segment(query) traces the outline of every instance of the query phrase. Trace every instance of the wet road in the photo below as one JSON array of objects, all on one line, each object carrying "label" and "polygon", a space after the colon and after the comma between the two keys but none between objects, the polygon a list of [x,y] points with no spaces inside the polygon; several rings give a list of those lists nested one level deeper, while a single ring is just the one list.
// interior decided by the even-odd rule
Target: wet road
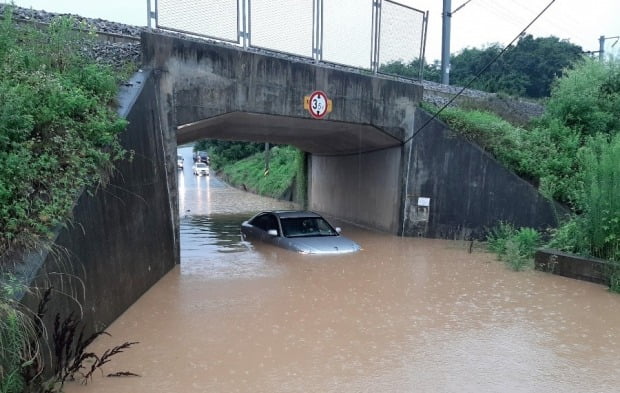
[{"label": "wet road", "polygon": [[113,337],[103,337],[93,345],[100,351],[125,341],[141,341],[136,347],[112,359],[104,372],[133,371],[142,377],[95,378],[88,386],[68,385],[66,392],[550,392],[618,392],[620,386],[620,296],[608,293],[604,287],[539,272],[511,272],[487,253],[468,253],[467,244],[438,240],[402,238],[361,229],[337,221],[344,234],[360,243],[365,251],[339,257],[301,255],[267,246],[243,244],[239,235],[239,223],[255,211],[267,208],[289,208],[293,206],[232,189],[215,178],[195,178],[191,173],[191,154],[180,180],[182,262],[107,329]]}]

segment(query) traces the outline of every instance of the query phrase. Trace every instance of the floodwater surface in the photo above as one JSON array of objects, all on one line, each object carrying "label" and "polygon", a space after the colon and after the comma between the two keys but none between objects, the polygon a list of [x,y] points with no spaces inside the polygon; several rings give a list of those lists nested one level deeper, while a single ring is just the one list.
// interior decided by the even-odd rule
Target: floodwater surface
[{"label": "floodwater surface", "polygon": [[179,175],[181,223],[181,265],[172,270],[106,330],[113,336],[97,339],[92,348],[98,352],[129,340],[141,343],[114,357],[104,368],[104,374],[128,370],[141,377],[104,378],[99,373],[88,385],[68,384],[67,393],[124,392],[564,392],[620,392],[620,296],[606,292],[606,287],[534,271],[513,273],[491,255],[477,250],[469,254],[468,244],[450,241],[398,237],[362,229],[335,220],[345,235],[357,241],[365,250],[355,254],[339,256],[302,255],[268,246],[241,242],[238,225],[252,214],[263,209],[295,207],[291,204],[258,197],[229,187],[214,177],[196,179],[191,172],[191,157],[185,149],[186,167]]}]

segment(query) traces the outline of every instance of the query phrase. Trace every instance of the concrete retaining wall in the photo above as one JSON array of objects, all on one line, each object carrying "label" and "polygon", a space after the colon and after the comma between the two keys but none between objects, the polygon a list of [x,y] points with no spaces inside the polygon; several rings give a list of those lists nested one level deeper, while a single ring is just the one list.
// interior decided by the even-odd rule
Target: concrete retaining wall
[{"label": "concrete retaining wall", "polygon": [[[70,226],[59,231],[52,253],[28,255],[24,274],[33,277],[34,283],[43,289],[51,284],[54,289],[46,319],[48,330],[52,329],[54,316],[58,311],[65,318],[73,311],[78,318],[82,313],[87,334],[106,327],[120,315],[179,261],[179,248],[173,224],[177,214],[170,201],[166,180],[164,154],[158,109],[154,103],[155,85],[150,73],[143,73],[136,76],[120,95],[120,113],[130,121],[128,128],[122,135],[122,146],[135,152],[132,162],[125,161],[117,164],[117,170],[110,184],[104,189],[99,189],[92,195],[86,192],[81,195],[73,212],[74,217]],[[23,300],[32,307],[38,301],[31,296]]]},{"label": "concrete retaining wall", "polygon": [[588,258],[562,252],[557,250],[549,249],[541,249],[536,251],[535,258],[535,269],[571,278],[607,285],[609,285],[609,280],[605,274],[611,269],[608,261],[595,258]]},{"label": "concrete retaining wall", "polygon": [[312,156],[309,168],[309,206],[313,210],[353,222],[359,225],[392,233],[398,233],[401,203],[401,147],[396,147],[375,152],[346,156]]},{"label": "concrete retaining wall", "polygon": [[[479,147],[449,129],[446,124],[438,120],[434,120],[413,139],[409,176],[409,183],[406,187],[406,213],[404,231],[406,235],[435,237],[440,238],[460,238],[480,237],[485,230],[495,226],[501,221],[513,223],[516,227],[526,226],[536,228],[544,228],[557,225],[557,214],[564,214],[564,209],[544,198],[533,186],[505,168]],[[419,129],[431,116],[419,108],[416,114],[415,130]],[[426,201],[418,198],[429,198],[429,207],[423,206]]]}]

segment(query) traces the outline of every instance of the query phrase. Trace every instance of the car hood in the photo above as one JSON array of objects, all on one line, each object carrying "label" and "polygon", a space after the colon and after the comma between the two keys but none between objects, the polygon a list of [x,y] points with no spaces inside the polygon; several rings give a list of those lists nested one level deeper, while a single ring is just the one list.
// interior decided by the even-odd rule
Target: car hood
[{"label": "car hood", "polygon": [[296,250],[303,253],[316,254],[334,254],[355,252],[361,250],[361,247],[355,242],[343,236],[318,236],[316,237],[306,237],[288,238],[291,246]]}]

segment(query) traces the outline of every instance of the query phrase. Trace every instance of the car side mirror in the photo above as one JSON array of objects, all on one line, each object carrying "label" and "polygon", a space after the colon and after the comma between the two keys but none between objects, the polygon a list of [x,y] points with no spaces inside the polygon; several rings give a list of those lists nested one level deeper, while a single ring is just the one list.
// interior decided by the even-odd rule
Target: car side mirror
[{"label": "car side mirror", "polygon": [[340,227],[337,227],[335,228],[336,232],[340,234],[342,230],[341,229]]},{"label": "car side mirror", "polygon": [[278,233],[276,229],[270,229],[267,231],[268,235],[275,237],[279,236],[278,235]]}]

